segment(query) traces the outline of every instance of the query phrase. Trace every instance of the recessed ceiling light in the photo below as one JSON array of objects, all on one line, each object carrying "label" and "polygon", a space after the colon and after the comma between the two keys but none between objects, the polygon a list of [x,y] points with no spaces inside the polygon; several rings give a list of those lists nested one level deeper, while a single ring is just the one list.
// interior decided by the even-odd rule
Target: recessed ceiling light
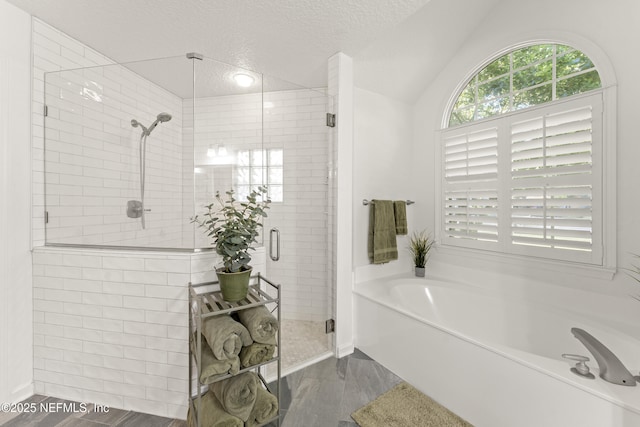
[{"label": "recessed ceiling light", "polygon": [[254,82],[255,79],[251,76],[246,74],[238,73],[233,76],[234,79],[239,86],[243,87],[247,87],[251,86]]}]

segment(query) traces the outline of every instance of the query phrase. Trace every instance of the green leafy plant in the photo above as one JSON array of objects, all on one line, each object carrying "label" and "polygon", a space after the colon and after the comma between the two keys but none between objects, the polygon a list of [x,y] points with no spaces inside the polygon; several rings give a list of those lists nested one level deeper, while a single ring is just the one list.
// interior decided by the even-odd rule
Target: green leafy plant
[{"label": "green leafy plant", "polygon": [[222,258],[224,266],[223,272],[232,273],[247,270],[251,257],[248,251],[255,250],[253,244],[258,243],[256,239],[262,226],[262,218],[267,216],[266,211],[269,207],[270,201],[266,199],[267,188],[262,186],[252,190],[246,202],[240,202],[234,198],[234,190],[226,191],[226,200],[222,198],[218,192],[215,197],[216,201],[206,206],[207,212],[200,216],[195,216],[191,221],[205,229],[205,234],[213,239],[213,243],[216,251]]},{"label": "green leafy plant", "polygon": [[429,253],[434,243],[434,241],[427,232],[424,230],[420,232],[414,232],[411,237],[409,243],[409,250],[413,257],[414,265],[418,267],[424,268],[428,259]]}]

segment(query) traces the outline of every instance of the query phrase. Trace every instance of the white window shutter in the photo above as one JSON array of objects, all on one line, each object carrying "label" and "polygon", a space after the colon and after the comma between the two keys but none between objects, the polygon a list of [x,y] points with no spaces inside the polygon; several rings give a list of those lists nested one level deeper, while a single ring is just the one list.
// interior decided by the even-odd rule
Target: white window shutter
[{"label": "white window shutter", "polygon": [[602,265],[602,95],[598,93],[548,105],[494,119],[445,130],[442,135],[443,175],[441,243],[465,247],[490,249],[501,252]]},{"label": "white window shutter", "polygon": [[464,244],[482,248],[485,242],[498,242],[498,128],[486,123],[479,126],[470,126],[450,132],[444,136],[443,144],[444,170],[444,203],[442,212],[444,223],[443,240],[453,244],[459,239],[467,240]]},{"label": "white window shutter", "polygon": [[594,172],[593,152],[594,144],[600,144],[601,137],[593,132],[601,127],[596,122],[600,120],[599,96],[591,96],[552,106],[515,118],[509,121],[511,153],[511,211],[510,215],[512,252],[558,259],[595,263],[599,261],[598,251],[594,251],[594,203],[599,203],[594,197],[594,186],[599,186],[600,174]]}]

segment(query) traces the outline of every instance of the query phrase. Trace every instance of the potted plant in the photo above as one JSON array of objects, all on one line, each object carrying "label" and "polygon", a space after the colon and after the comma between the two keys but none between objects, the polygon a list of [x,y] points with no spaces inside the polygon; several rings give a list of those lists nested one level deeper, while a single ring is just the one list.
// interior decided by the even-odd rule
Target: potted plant
[{"label": "potted plant", "polygon": [[415,269],[415,275],[418,277],[425,277],[425,267],[428,257],[429,252],[434,244],[434,240],[424,231],[413,233],[410,239],[409,246],[409,250],[413,257]]},{"label": "potted plant", "polygon": [[246,297],[252,268],[249,264],[251,260],[250,250],[256,250],[253,246],[257,242],[256,238],[262,225],[262,218],[267,216],[266,211],[269,207],[270,202],[266,197],[267,189],[261,186],[257,190],[253,189],[245,202],[239,202],[235,199],[233,190],[227,191],[225,200],[217,193],[215,197],[215,202],[206,206],[207,210],[201,217],[196,216],[191,220],[205,229],[205,233],[213,239],[213,244],[217,253],[222,257],[223,267],[215,268],[224,301],[235,302]]}]

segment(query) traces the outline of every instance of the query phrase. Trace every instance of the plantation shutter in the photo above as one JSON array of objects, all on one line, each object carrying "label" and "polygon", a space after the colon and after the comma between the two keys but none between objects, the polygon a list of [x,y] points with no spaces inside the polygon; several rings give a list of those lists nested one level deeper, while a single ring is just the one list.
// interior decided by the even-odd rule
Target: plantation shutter
[{"label": "plantation shutter", "polygon": [[594,243],[600,243],[599,235],[594,235],[594,203],[600,199],[600,173],[594,169],[594,149],[599,152],[600,137],[601,103],[598,96],[591,96],[545,109],[542,113],[527,114],[528,118],[510,123],[511,164],[511,229],[510,236],[516,253],[543,254],[538,248],[547,248],[545,256],[561,259],[591,262],[600,255],[599,246],[594,248]]},{"label": "plantation shutter", "polygon": [[[465,239],[477,242],[498,242],[498,128],[484,124],[480,126],[469,126],[461,131],[450,132],[444,138],[443,150],[444,162],[444,202],[443,211],[445,240]],[[475,244],[466,242],[475,246],[482,246],[482,243]]]},{"label": "plantation shutter", "polygon": [[443,166],[441,241],[445,244],[563,260],[602,264],[602,96],[599,94],[584,96],[485,121],[443,130],[441,143]]}]

